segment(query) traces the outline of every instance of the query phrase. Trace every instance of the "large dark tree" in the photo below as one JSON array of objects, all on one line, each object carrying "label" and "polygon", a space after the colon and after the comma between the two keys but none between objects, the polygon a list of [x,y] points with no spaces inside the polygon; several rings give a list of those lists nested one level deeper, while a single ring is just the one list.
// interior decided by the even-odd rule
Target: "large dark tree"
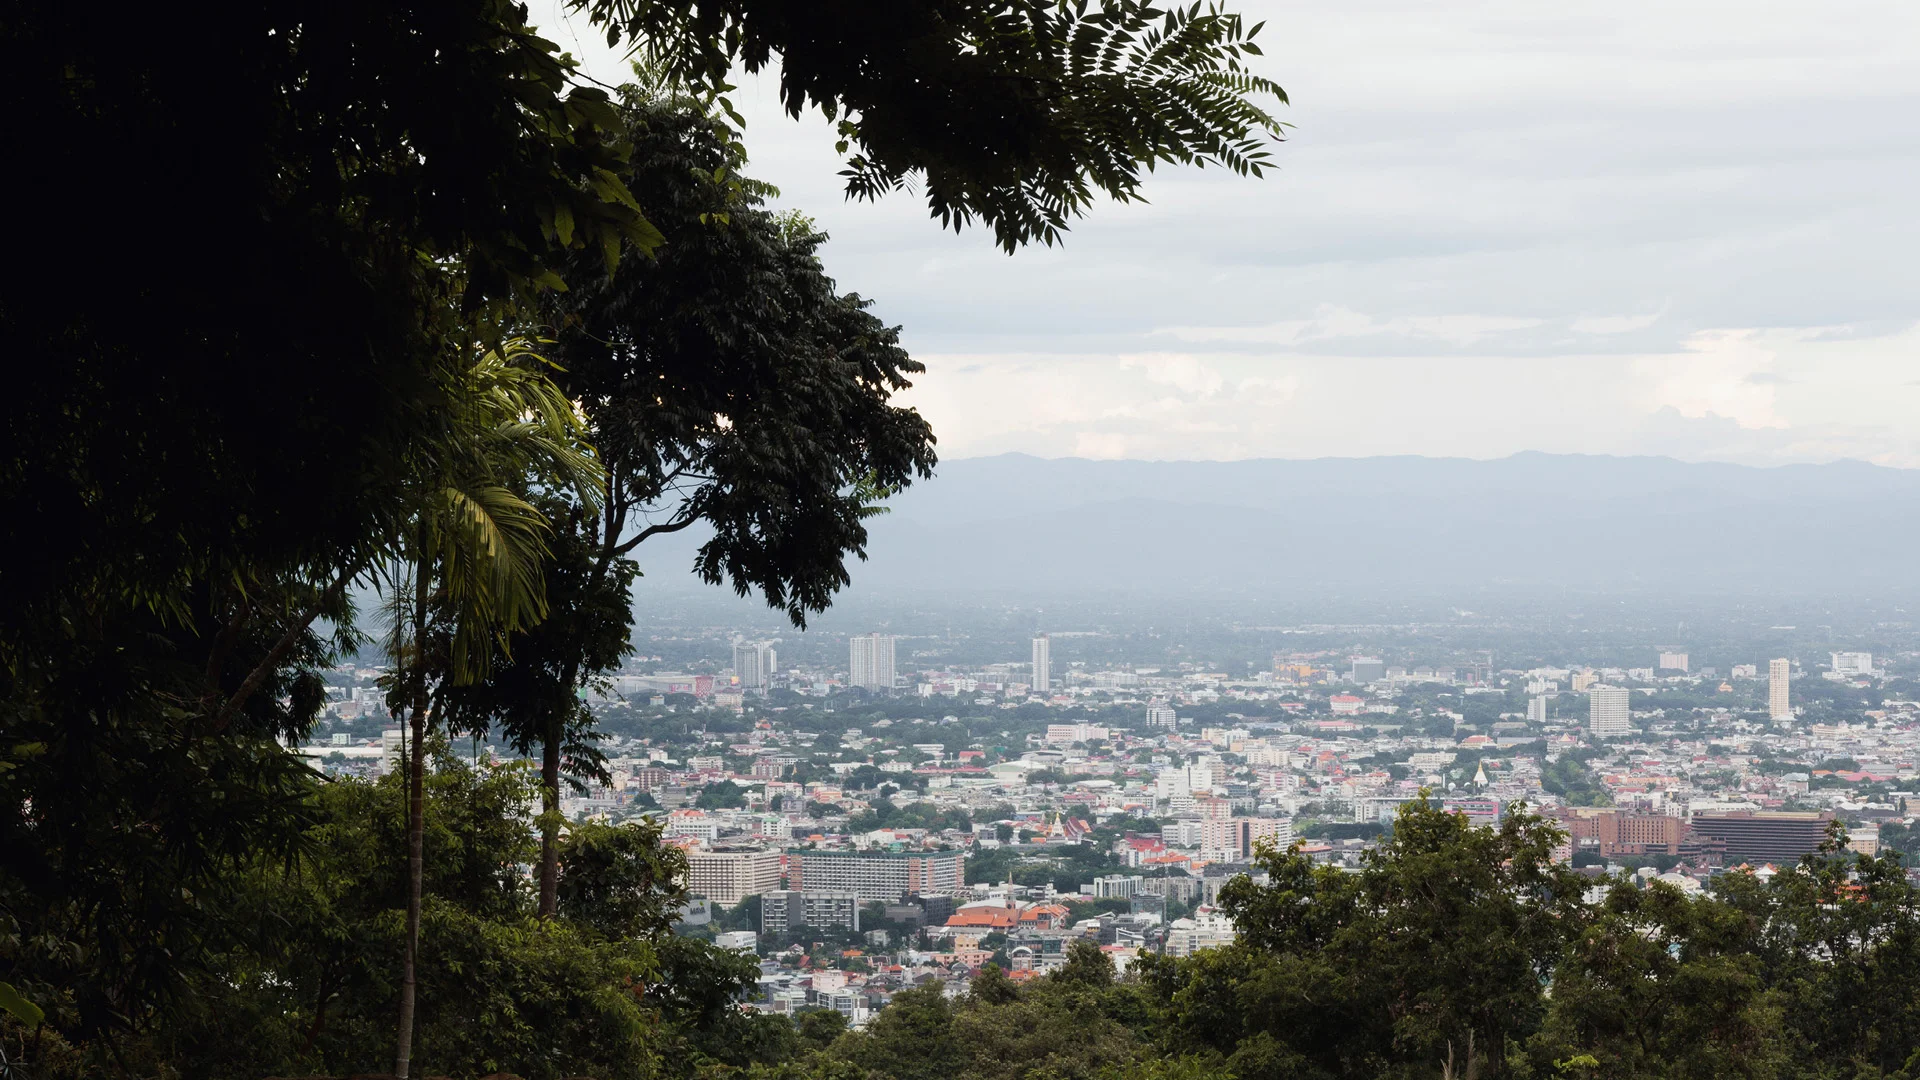
[{"label": "large dark tree", "polygon": [[[222,937],[220,882],[231,861],[266,846],[296,853],[308,794],[302,770],[276,743],[304,731],[319,704],[310,672],[330,658],[316,619],[348,623],[345,583],[402,543],[418,464],[448,407],[439,371],[451,353],[539,316],[542,298],[569,278],[583,306],[609,268],[656,249],[655,190],[633,194],[622,181],[649,151],[601,89],[583,85],[511,0],[219,4],[188,19],[166,6],[16,5],[0,17],[0,93],[8,103],[8,143],[31,159],[12,171],[18,259],[0,303],[13,368],[0,435],[0,651],[0,959],[18,987],[95,1027],[150,1023],[180,972]],[[734,61],[755,69],[780,57],[789,106],[821,106],[843,122],[853,195],[871,196],[920,175],[942,220],[986,222],[1004,245],[1048,240],[1094,197],[1137,198],[1140,170],[1159,162],[1210,162],[1253,171],[1268,118],[1247,102],[1272,86],[1239,70],[1250,33],[1233,17],[1191,8],[1165,14],[1129,0],[1094,9],[1041,2],[593,2],[586,13],[690,86],[714,89]],[[626,454],[626,507],[656,506],[673,482],[704,469],[723,477],[698,506],[723,542],[702,552],[701,571],[761,590],[796,615],[825,601],[859,543],[857,484],[880,490],[925,467],[924,434],[902,417],[796,377],[829,350],[869,388],[907,369],[857,303],[720,269],[707,285],[751,300],[768,284],[775,309],[831,308],[804,361],[743,360],[737,377],[782,379],[627,423],[638,438],[702,415],[762,433],[682,442],[709,448],[692,474],[644,444]],[[790,439],[809,424],[855,442],[846,454],[811,460]],[[616,400],[626,352],[574,388]],[[751,242],[723,220],[715,241],[676,239],[715,259]],[[800,234],[778,256],[799,273],[816,242]]]}]

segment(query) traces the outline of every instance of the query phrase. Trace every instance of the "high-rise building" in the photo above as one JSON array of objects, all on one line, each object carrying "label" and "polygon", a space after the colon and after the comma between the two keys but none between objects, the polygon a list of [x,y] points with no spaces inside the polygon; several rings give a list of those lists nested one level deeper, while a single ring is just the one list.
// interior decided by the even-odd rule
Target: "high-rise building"
[{"label": "high-rise building", "polygon": [[1146,725],[1149,730],[1163,728],[1167,730],[1174,730],[1177,726],[1177,715],[1173,706],[1165,703],[1153,703],[1148,706],[1146,716]]},{"label": "high-rise building", "polygon": [[788,882],[793,890],[808,892],[848,892],[856,894],[863,903],[878,901],[896,903],[909,893],[950,894],[963,888],[964,855],[957,851],[884,852],[872,851],[791,850],[788,854]]},{"label": "high-rise building", "polygon": [[1658,668],[1663,669],[1689,671],[1689,654],[1683,651],[1662,651],[1659,656]]},{"label": "high-rise building", "polygon": [[1030,684],[1033,692],[1049,692],[1051,688],[1050,640],[1047,634],[1041,634],[1032,639],[1031,663],[1032,667]]},{"label": "high-rise building", "polygon": [[733,668],[742,688],[763,689],[768,686],[777,664],[773,642],[755,642],[735,641],[733,648]]},{"label": "high-rise building", "polygon": [[1769,688],[1768,701],[1770,719],[1791,719],[1793,715],[1790,703],[1790,663],[1788,658],[1776,658],[1769,661]]},{"label": "high-rise building", "polygon": [[1383,661],[1373,657],[1351,657],[1349,680],[1359,684],[1369,684],[1385,678],[1386,667]]},{"label": "high-rise building", "polygon": [[1631,734],[1632,730],[1630,719],[1630,690],[1623,687],[1614,687],[1596,684],[1587,689],[1590,699],[1590,733],[1597,737],[1615,737]]},{"label": "high-rise building", "polygon": [[1547,719],[1547,707],[1548,699],[1544,694],[1530,698],[1528,704],[1527,719],[1529,723],[1545,723]]},{"label": "high-rise building", "polygon": [[850,639],[849,684],[871,690],[893,689],[895,680],[895,638],[877,633],[855,636]]},{"label": "high-rise building", "polygon": [[721,906],[732,907],[747,897],[764,893],[779,887],[781,875],[781,852],[771,849],[691,850],[687,855],[689,894],[704,897]]}]

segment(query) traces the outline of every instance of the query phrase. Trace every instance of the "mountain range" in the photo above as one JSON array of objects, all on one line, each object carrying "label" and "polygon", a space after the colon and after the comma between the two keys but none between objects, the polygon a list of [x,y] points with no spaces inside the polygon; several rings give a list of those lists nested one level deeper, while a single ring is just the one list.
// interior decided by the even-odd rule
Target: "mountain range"
[{"label": "mountain range", "polygon": [[[891,501],[889,513],[871,521],[870,560],[854,569],[856,590],[1060,594],[1117,589],[1154,593],[1232,590],[1293,595],[1443,593],[1475,589],[1661,592],[1687,595],[1876,596],[1920,586],[1912,539],[1920,533],[1920,473],[1852,461],[1767,468],[1658,458],[1523,453],[1496,460],[1402,456],[1218,462],[1046,459],[1017,454],[953,460]],[[698,540],[689,536],[643,556],[654,581],[676,578]]]}]

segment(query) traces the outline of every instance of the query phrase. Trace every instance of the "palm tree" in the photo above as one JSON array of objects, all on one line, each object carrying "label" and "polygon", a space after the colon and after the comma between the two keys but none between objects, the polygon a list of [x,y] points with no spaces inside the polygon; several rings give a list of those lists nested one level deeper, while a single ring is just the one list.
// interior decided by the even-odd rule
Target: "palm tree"
[{"label": "palm tree", "polygon": [[[496,655],[505,655],[510,634],[539,623],[546,615],[543,568],[551,526],[526,496],[533,488],[572,488],[581,502],[596,506],[605,478],[575,407],[548,377],[549,364],[534,351],[534,342],[516,338],[478,356],[456,358],[439,373],[444,403],[416,467],[408,512],[388,575],[392,598],[388,650],[397,668],[393,692],[408,712],[408,903],[394,1074],[404,1080],[409,1072],[414,1021],[423,878],[425,747],[431,721],[433,685],[465,685],[486,676]],[[444,654],[429,644],[445,641]]]}]

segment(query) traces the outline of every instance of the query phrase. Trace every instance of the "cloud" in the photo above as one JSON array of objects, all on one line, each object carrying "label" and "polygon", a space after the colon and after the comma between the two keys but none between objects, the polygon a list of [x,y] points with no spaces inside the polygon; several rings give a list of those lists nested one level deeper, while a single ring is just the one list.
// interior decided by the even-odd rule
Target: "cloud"
[{"label": "cloud", "polygon": [[[920,195],[847,202],[830,122],[783,116],[776,72],[735,77],[753,174],[833,235],[821,258],[844,290],[861,292],[929,370],[907,397],[933,421],[945,456],[1014,451],[1151,457],[1231,457],[1409,453],[1499,456],[1522,449],[1700,455],[1769,461],[1849,456],[1896,462],[1920,436],[1920,262],[1909,255],[1920,243],[1920,66],[1910,62],[1920,6],[1900,0],[1753,8],[1726,0],[1679,0],[1653,5],[1522,5],[1503,0],[1306,6],[1239,0],[1247,20],[1269,19],[1262,69],[1288,88],[1293,132],[1260,182],[1216,170],[1158,169],[1144,180],[1145,203],[1094,205],[1058,246],[1002,255],[984,230],[942,231]],[[559,0],[536,0],[533,18],[605,80],[619,81],[624,67]]]},{"label": "cloud", "polygon": [[1652,314],[1628,316],[1583,316],[1574,320],[1569,328],[1576,333],[1599,335],[1623,334],[1646,329],[1659,320],[1661,313],[1657,312]]},{"label": "cloud", "polygon": [[1336,305],[1322,304],[1312,318],[1257,326],[1172,326],[1155,329],[1152,333],[1194,343],[1299,347],[1355,339],[1382,338],[1441,343],[1463,348],[1511,332],[1539,327],[1545,321],[1540,318],[1475,314],[1415,315],[1381,318]]}]

